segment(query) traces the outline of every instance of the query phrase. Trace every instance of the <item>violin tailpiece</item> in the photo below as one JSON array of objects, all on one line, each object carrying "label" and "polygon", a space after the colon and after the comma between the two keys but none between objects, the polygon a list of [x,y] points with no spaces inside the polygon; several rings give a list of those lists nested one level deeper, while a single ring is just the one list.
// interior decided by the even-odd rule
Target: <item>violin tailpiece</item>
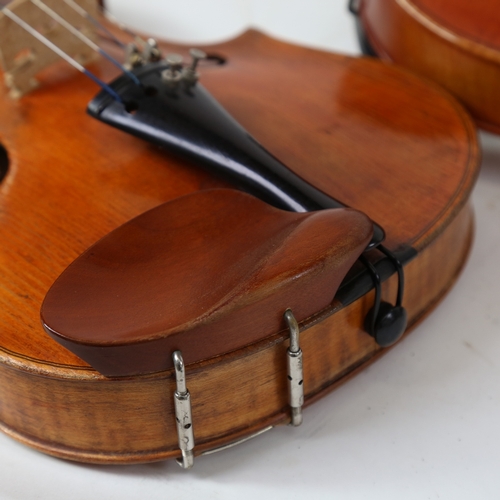
[{"label": "violin tailpiece", "polygon": [[[88,113],[100,121],[165,148],[226,179],[236,187],[280,209],[296,212],[312,211],[331,208],[343,208],[344,204],[328,195],[293,172],[252,137],[200,83],[179,83],[173,87],[170,80],[173,66],[177,66],[177,72],[182,66],[178,58],[167,57],[166,61],[146,64],[134,71],[143,86],[137,86],[124,74],[109,85],[121,100],[114,99],[107,91],[100,92],[88,105]],[[369,245],[371,250],[385,239],[384,229],[373,221],[373,238]]]},{"label": "violin tailpiece", "polygon": [[[9,89],[11,98],[18,98],[37,87],[38,83],[35,77],[38,73],[58,60],[59,56],[4,13],[0,11],[0,63],[3,69],[5,82]],[[77,37],[29,0],[14,0],[5,7],[67,54],[69,54],[82,65],[86,65],[98,58],[97,53]],[[97,39],[95,27],[89,20],[82,17],[74,10],[61,0],[43,0],[45,5],[60,16],[92,41]],[[97,4],[92,0],[77,0],[77,3],[92,15],[97,15]]]}]

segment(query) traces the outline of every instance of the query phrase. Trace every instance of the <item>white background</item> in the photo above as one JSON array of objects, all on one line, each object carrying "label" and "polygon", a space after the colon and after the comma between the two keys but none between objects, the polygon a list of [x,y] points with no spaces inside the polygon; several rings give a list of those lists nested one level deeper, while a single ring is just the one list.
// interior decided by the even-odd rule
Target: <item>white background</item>
[{"label": "white background", "polygon": [[[473,196],[476,211],[477,231],[473,252],[461,278],[437,310],[408,337],[382,358],[348,383],[304,412],[305,422],[300,428],[279,428],[237,448],[197,460],[192,471],[184,471],[171,462],[134,466],[87,466],[63,461],[42,455],[0,434],[0,499],[7,499],[188,499],[384,499],[500,499],[500,306],[500,267],[497,262],[500,248],[500,139],[483,133],[484,158],[482,172]],[[226,0],[167,2],[148,0],[116,0],[108,3],[115,14],[127,23],[171,39],[197,42],[218,40],[236,35],[251,23],[278,37],[309,45],[352,54],[358,53],[353,23],[343,0],[234,1]]]}]

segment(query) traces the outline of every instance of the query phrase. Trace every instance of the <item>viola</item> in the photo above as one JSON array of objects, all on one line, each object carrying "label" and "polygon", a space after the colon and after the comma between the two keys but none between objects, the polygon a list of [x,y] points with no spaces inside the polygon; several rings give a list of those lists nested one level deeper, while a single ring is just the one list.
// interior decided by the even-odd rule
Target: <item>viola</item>
[{"label": "viola", "polygon": [[480,127],[496,133],[500,132],[500,99],[496,90],[500,79],[500,41],[497,28],[499,20],[499,3],[495,0],[483,2],[470,2],[466,0],[361,0],[357,2],[351,2],[352,10],[357,14],[362,44],[367,52],[378,56],[384,60],[394,62],[438,83],[455,95],[468,109]]},{"label": "viola", "polygon": [[[63,64],[53,65],[41,73],[39,88],[14,102],[3,88],[0,136],[10,167],[3,181],[2,214],[4,283],[2,301],[1,425],[4,431],[23,442],[58,457],[92,463],[138,463],[180,456],[175,393],[190,393],[195,456],[244,439],[292,419],[287,390],[287,353],[300,328],[300,348],[303,353],[304,404],[309,405],[385,352],[366,331],[365,320],[374,303],[373,278],[361,264],[354,265],[342,282],[328,285],[337,292],[327,300],[322,278],[342,277],[379,227],[386,232],[385,246],[403,261],[406,283],[404,301],[410,328],[430,311],[455,280],[469,252],[473,222],[468,198],[477,173],[478,155],[474,125],[453,98],[409,74],[373,61],[346,57],[288,45],[251,30],[233,41],[204,48],[209,53],[219,54],[226,64],[203,67],[202,83],[244,128],[294,173],[329,197],[357,211],[342,211],[337,224],[335,211],[286,215],[245,194],[228,190],[228,183],[196,165],[95,120],[83,112],[85,103],[95,98],[95,84]],[[243,281],[259,297],[266,296],[266,334],[239,342],[238,331],[252,332],[252,321],[260,322],[258,309],[247,315],[241,314],[249,294],[233,282],[225,295],[236,305],[217,317],[232,336],[218,339],[217,352],[191,354],[184,367],[173,344],[161,356],[168,364],[100,371],[63,346],[44,333],[39,316],[43,300],[51,298],[72,270],[81,277],[81,266],[96,259],[110,270],[121,262],[109,258],[117,249],[116,242],[137,242],[129,236],[140,229],[153,244],[154,225],[165,219],[172,234],[187,234],[190,246],[198,234],[216,235],[218,218],[229,238],[225,253],[217,253],[217,261],[198,259],[196,270],[212,269],[213,279],[189,282],[195,308],[209,295],[235,257],[244,260],[254,277],[256,264],[246,257],[250,237],[258,242],[248,255],[278,256],[262,287]],[[302,229],[308,243],[314,237],[323,250],[311,257],[309,245],[302,246],[304,261],[328,268],[339,262],[339,254],[330,252],[337,229],[343,243],[350,226],[355,228],[348,259],[329,276],[312,272],[301,273],[304,263],[295,263],[283,237],[291,227]],[[375,249],[365,256],[386,279],[382,287],[383,300],[394,304],[399,284],[393,263]],[[107,83],[119,76],[119,69],[102,59],[88,67]],[[292,308],[300,324],[283,319],[284,305],[298,293],[302,300],[321,297],[300,310],[301,300]],[[127,263],[142,254],[139,263],[163,257],[161,244],[150,254],[143,253],[151,245],[129,249]],[[244,218],[257,228],[257,233],[231,233],[229,229]],[[129,343],[120,340],[113,345],[130,347],[130,356],[145,343],[144,336]],[[296,279],[311,276],[312,289],[293,288]],[[80,338],[68,344],[99,347],[93,340]],[[99,291],[99,285],[85,296],[90,301]],[[168,51],[188,52],[186,48],[169,46]],[[189,336],[194,321],[179,336]],[[113,54],[109,38],[102,45]],[[283,253],[269,254],[269,247],[278,248]],[[149,293],[147,283],[135,283]],[[181,230],[174,225],[179,213]],[[24,200],[36,200],[36,209]],[[182,261],[182,248],[174,254]],[[193,245],[186,254],[194,257]]]}]

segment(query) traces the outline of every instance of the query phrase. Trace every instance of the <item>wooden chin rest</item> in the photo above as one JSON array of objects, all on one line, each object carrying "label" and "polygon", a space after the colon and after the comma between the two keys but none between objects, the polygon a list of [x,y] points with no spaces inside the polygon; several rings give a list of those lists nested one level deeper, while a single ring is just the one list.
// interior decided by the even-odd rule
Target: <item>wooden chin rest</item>
[{"label": "wooden chin rest", "polygon": [[190,194],[159,206],[135,218],[108,234],[77,258],[54,283],[45,297],[41,311],[43,326],[48,334],[105,376],[125,376],[162,371],[172,367],[172,351],[181,350],[186,365],[239,349],[285,329],[283,314],[290,307],[299,321],[306,319],[330,304],[343,278],[370,241],[372,234],[372,222],[363,214],[351,209],[338,209],[304,213],[291,213],[274,208],[249,195],[229,189],[216,189]]}]

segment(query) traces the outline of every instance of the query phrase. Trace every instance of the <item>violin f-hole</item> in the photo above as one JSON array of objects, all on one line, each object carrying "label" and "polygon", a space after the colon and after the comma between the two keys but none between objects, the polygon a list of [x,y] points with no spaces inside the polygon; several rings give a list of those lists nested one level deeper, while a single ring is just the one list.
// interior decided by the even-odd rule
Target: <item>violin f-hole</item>
[{"label": "violin f-hole", "polygon": [[9,167],[10,162],[8,154],[6,149],[0,142],[0,183],[2,182],[7,174]]}]

